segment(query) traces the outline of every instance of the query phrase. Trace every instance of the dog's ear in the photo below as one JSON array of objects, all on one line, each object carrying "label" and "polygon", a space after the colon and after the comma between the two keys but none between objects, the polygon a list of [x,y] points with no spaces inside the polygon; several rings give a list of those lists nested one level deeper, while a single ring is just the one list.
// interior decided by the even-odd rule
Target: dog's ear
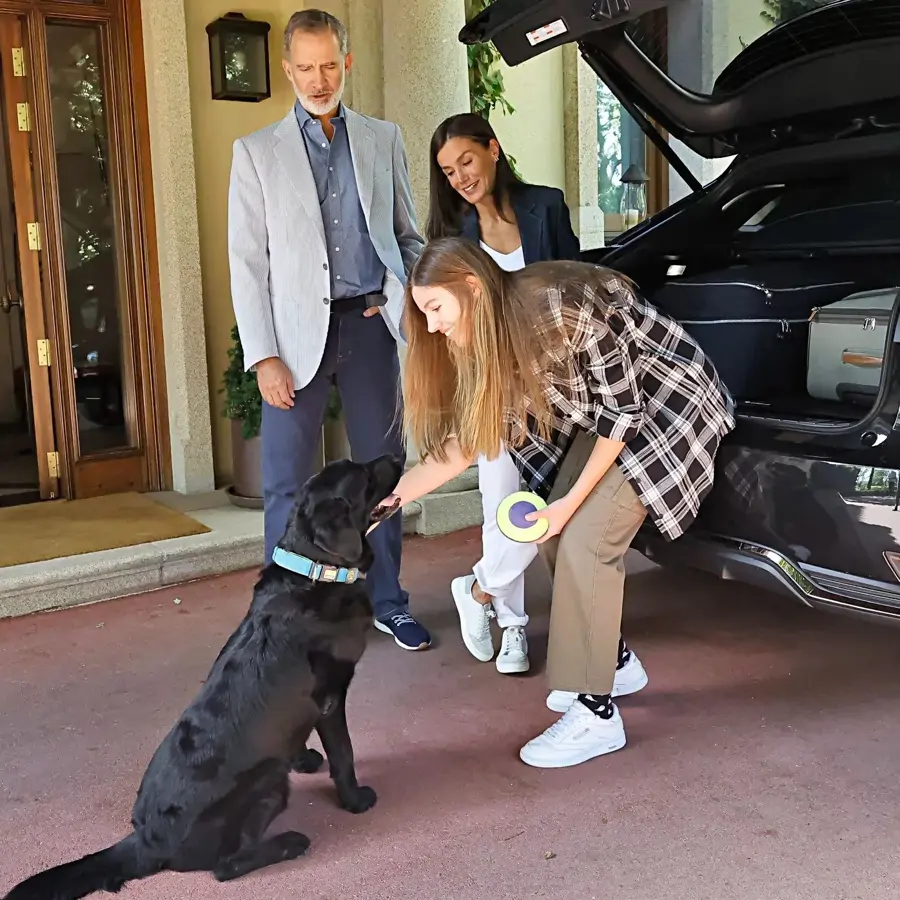
[{"label": "dog's ear", "polygon": [[340,559],[351,563],[360,559],[363,551],[363,538],[358,528],[353,525],[350,516],[350,507],[344,500],[328,499],[316,505],[313,526],[314,543],[329,554]]}]

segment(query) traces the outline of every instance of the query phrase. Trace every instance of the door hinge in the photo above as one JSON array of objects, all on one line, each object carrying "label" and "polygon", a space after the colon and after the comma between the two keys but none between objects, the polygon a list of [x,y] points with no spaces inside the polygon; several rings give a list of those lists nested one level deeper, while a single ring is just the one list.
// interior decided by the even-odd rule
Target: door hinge
[{"label": "door hinge", "polygon": [[31,130],[30,107],[28,102],[20,102],[16,104],[18,129],[21,132],[30,132]]},{"label": "door hinge", "polygon": [[29,249],[35,251],[41,251],[41,232],[39,222],[29,222],[27,225],[27,233]]},{"label": "door hinge", "polygon": [[49,367],[51,364],[51,347],[49,339],[40,339],[36,341],[39,367]]},{"label": "door hinge", "polygon": [[59,455],[57,451],[53,451],[47,453],[48,468],[50,477],[55,478],[59,478]]},{"label": "door hinge", "polygon": [[11,49],[12,57],[12,63],[13,75],[16,77],[25,77],[25,64],[24,49],[19,47],[15,47]]}]

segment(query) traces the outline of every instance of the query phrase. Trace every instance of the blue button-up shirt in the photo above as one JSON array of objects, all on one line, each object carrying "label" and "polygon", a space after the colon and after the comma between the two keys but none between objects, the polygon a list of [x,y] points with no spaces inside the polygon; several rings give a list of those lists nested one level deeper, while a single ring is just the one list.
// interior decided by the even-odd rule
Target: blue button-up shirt
[{"label": "blue button-up shirt", "polygon": [[355,176],[342,103],[331,121],[334,127],[334,134],[330,143],[325,135],[320,121],[309,114],[297,100],[295,110],[315,182],[324,225],[331,283],[332,299],[339,300],[382,291],[386,270],[372,243],[362,208]]}]

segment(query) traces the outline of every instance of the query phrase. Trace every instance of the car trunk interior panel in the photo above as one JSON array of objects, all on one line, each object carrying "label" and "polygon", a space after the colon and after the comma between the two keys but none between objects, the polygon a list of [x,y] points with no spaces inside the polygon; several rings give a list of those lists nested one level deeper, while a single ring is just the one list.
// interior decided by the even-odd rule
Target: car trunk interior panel
[{"label": "car trunk interior panel", "polygon": [[[797,150],[774,154],[760,172],[760,159],[745,167],[741,161],[669,228],[664,220],[638,237],[634,259],[628,254],[629,236],[598,254],[596,260],[633,276],[650,302],[680,322],[710,356],[737,401],[739,414],[795,420],[807,425],[856,422],[865,418],[875,401],[873,337],[883,335],[886,346],[890,341],[880,312],[855,319],[845,311],[848,367],[834,399],[808,394],[809,368],[821,366],[819,342],[809,348],[813,322],[821,322],[831,308],[841,311],[861,292],[882,292],[872,301],[880,311],[887,301],[892,308],[900,291],[900,149],[885,150],[884,143],[896,144],[896,137],[885,135],[879,152],[856,158],[853,141],[846,142],[839,153],[797,168],[791,158]],[[784,156],[785,168],[777,166],[777,156]]]}]

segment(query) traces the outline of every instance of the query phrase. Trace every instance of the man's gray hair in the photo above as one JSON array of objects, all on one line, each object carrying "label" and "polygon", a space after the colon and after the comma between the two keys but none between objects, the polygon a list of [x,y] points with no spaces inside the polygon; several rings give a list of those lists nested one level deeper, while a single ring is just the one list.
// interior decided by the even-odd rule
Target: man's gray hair
[{"label": "man's gray hair", "polygon": [[346,27],[342,22],[330,13],[316,9],[307,9],[293,13],[285,27],[283,49],[285,56],[289,55],[293,36],[295,32],[308,33],[320,33],[324,31],[331,31],[337,39],[341,54],[346,57],[349,48],[348,41],[348,35]]}]

